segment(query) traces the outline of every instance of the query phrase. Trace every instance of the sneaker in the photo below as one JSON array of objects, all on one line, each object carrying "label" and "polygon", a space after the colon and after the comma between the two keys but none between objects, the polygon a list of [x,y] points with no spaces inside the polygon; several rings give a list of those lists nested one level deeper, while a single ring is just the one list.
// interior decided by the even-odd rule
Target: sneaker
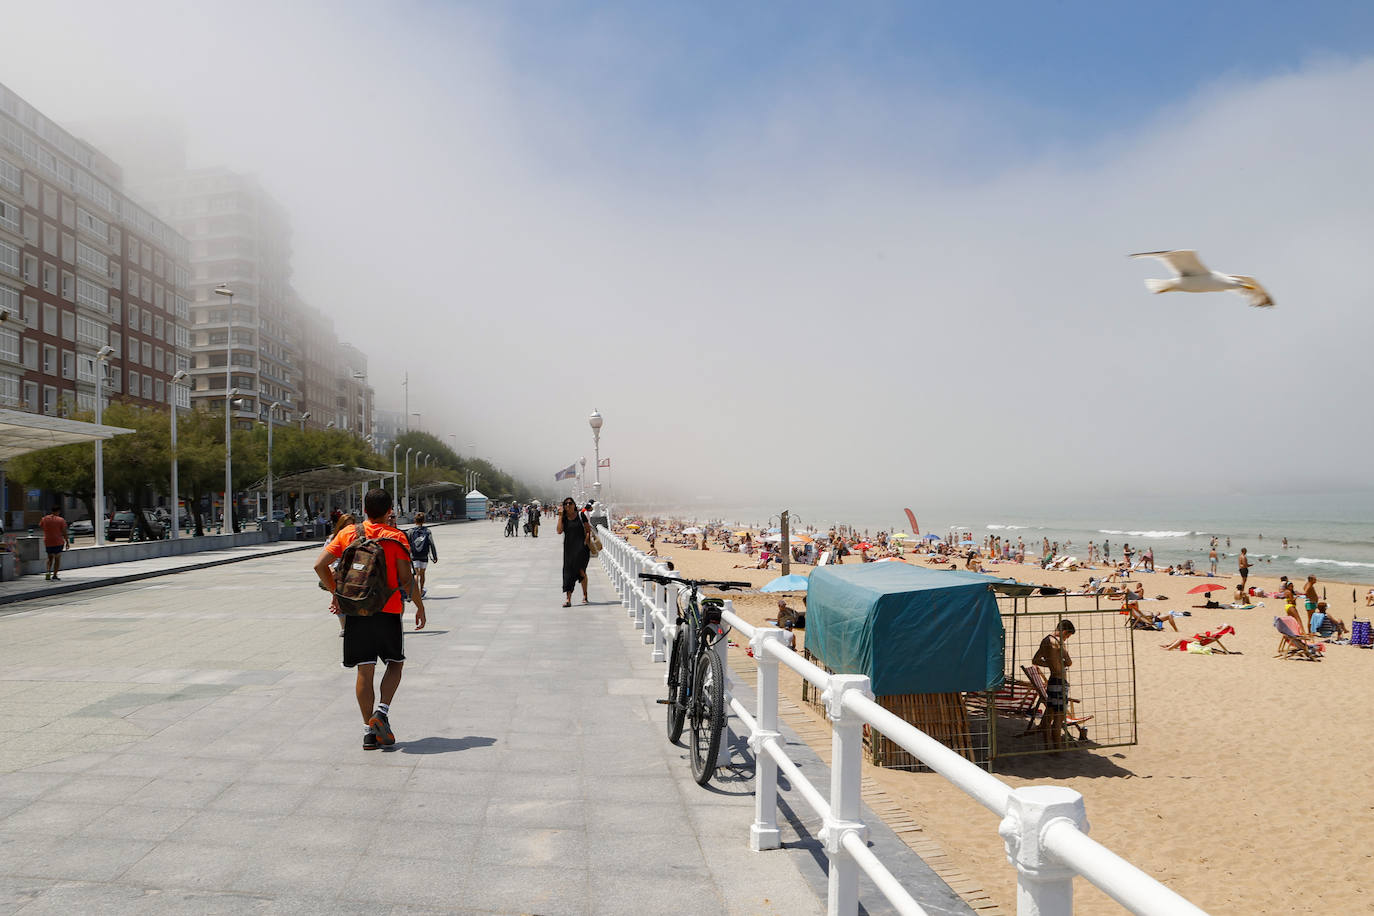
[{"label": "sneaker", "polygon": [[421,595],[422,599],[427,597],[428,591],[427,593],[427,588],[423,589],[422,588]]},{"label": "sneaker", "polygon": [[376,710],[368,723],[377,742],[383,746],[390,746],[395,744],[395,737],[389,724],[388,716],[380,710]]},{"label": "sneaker", "polygon": [[57,575],[55,574],[54,573],[51,577],[51,581],[61,581]]},{"label": "sneaker", "polygon": [[51,580],[52,576],[53,575],[49,572],[45,572],[45,581]]},{"label": "sneaker", "polygon": [[374,750],[379,748],[379,744],[376,734],[369,732],[365,734],[363,741],[363,750]]}]

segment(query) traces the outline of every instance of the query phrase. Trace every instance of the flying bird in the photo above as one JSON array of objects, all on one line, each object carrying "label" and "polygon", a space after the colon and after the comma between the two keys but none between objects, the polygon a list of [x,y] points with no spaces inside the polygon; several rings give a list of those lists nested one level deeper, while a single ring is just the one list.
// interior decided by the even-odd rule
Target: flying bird
[{"label": "flying bird", "polygon": [[1268,293],[1254,278],[1240,275],[1227,275],[1210,270],[1200,261],[1195,250],[1168,250],[1131,254],[1132,258],[1156,258],[1166,263],[1176,273],[1172,279],[1146,279],[1145,284],[1152,292],[1161,293],[1172,291],[1199,292],[1230,291],[1241,293],[1252,307],[1273,307],[1274,303]]}]

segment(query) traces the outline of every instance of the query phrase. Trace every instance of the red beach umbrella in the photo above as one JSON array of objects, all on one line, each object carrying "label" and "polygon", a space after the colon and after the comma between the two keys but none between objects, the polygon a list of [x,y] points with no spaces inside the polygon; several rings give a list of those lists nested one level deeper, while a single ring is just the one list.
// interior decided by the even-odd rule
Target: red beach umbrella
[{"label": "red beach umbrella", "polygon": [[1213,583],[1208,583],[1197,586],[1187,592],[1187,594],[1202,594],[1219,590],[1224,590],[1225,586]]}]

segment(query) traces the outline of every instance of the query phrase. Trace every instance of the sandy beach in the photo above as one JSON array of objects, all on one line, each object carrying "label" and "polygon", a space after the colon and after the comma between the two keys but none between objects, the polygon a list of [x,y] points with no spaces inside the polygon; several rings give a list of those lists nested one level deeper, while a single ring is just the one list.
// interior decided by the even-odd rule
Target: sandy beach
[{"label": "sandy beach", "polygon": [[[1227,586],[1218,599],[1228,601],[1239,577],[1174,576],[1147,572],[1138,574],[1149,596],[1168,596],[1141,606],[1144,611],[1189,610],[1193,616],[1179,619],[1180,633],[1135,631],[1139,743],[1134,746],[999,760],[995,773],[1010,785],[1059,784],[1083,793],[1093,837],[1199,905],[1214,913],[1349,913],[1374,911],[1374,894],[1366,882],[1374,864],[1374,789],[1366,779],[1374,722],[1369,696],[1374,679],[1374,651],[1329,644],[1320,663],[1275,658],[1274,616],[1283,612],[1282,598],[1266,598],[1258,610],[1200,609],[1203,598],[1185,592],[1208,580]],[[867,775],[1007,913],[1015,912],[1015,871],[1006,861],[995,818],[936,774],[886,770],[865,765]],[[658,544],[683,575],[743,579],[762,587],[779,572],[731,568],[747,556]],[[1204,656],[1159,648],[1175,638],[1229,625],[1237,631],[1224,642],[1236,654]],[[988,573],[1038,584],[1077,588],[1092,573],[1042,571],[1036,565],[990,565]],[[1349,624],[1353,615],[1368,619],[1363,596],[1368,587],[1324,581],[1333,615]],[[774,614],[776,595],[732,595],[739,616],[758,624]],[[1078,913],[1118,913],[1121,908],[1085,881],[1076,882]],[[800,681],[783,668],[783,693],[800,702]],[[747,673],[754,663],[742,650],[731,649],[731,666]],[[1273,591],[1278,577],[1251,576],[1250,585]],[[792,572],[806,574],[813,568],[793,563]],[[645,550],[643,538],[631,536],[632,545]]]}]

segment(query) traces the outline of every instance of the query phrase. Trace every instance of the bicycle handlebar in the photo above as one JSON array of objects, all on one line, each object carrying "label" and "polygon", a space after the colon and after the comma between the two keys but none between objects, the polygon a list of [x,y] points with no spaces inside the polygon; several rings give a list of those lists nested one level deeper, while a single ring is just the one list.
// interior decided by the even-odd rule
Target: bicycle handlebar
[{"label": "bicycle handlebar", "polygon": [[752,588],[752,583],[744,581],[712,580],[696,580],[651,573],[640,573],[638,578],[656,582],[663,585],[678,584],[695,588],[710,587],[725,590]]}]

